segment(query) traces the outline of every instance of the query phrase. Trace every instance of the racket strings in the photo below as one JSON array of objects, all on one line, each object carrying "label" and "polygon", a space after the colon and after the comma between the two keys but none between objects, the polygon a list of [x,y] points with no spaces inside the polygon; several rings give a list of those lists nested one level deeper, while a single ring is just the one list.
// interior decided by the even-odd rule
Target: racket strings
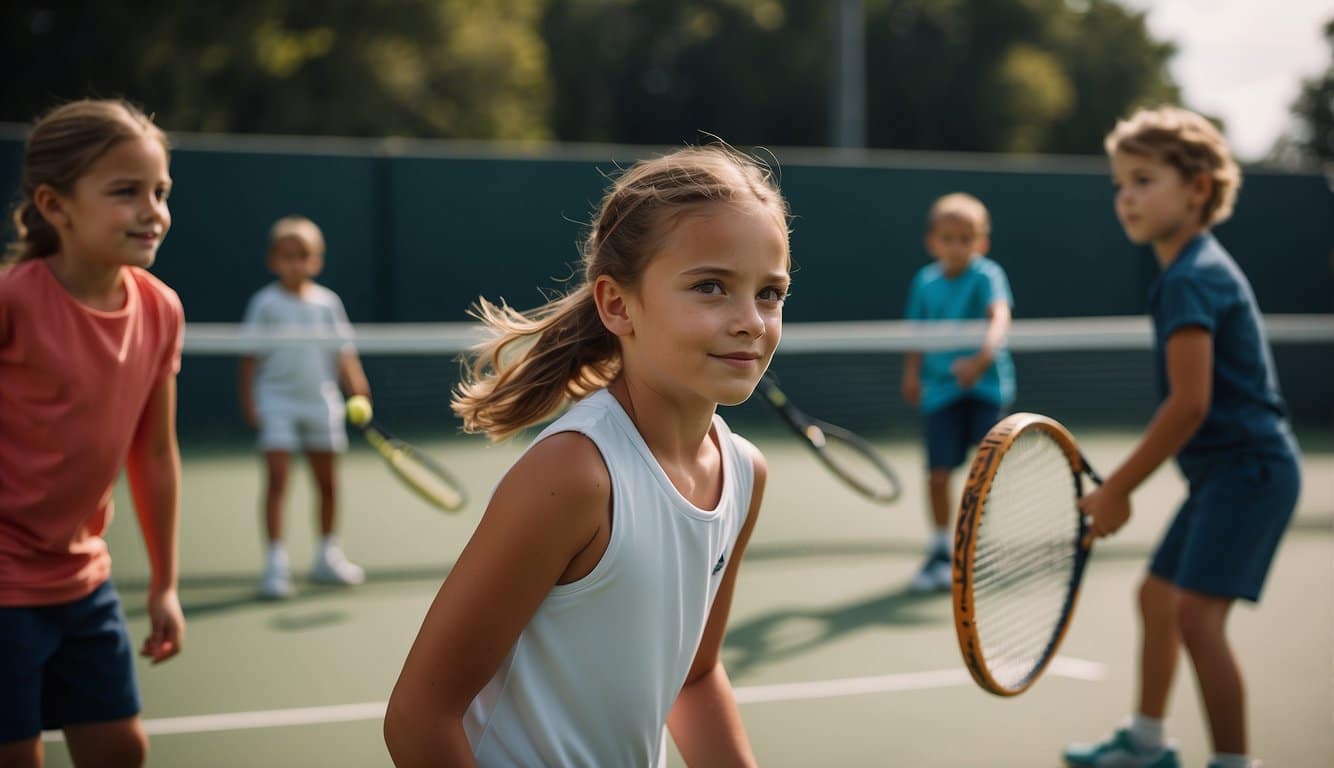
[{"label": "racket strings", "polygon": [[888,476],[880,464],[865,453],[864,449],[843,439],[837,434],[824,432],[824,453],[827,461],[849,480],[865,489],[879,498],[891,498],[897,496],[898,490],[895,480]]},{"label": "racket strings", "polygon": [[1047,433],[1033,429],[1020,435],[1005,454],[983,503],[983,512],[976,538],[973,578],[976,627],[986,665],[996,682],[1008,689],[1019,689],[1046,660],[1048,648],[1061,629],[1076,561],[1075,545],[1078,535],[1077,489],[1066,454]]}]

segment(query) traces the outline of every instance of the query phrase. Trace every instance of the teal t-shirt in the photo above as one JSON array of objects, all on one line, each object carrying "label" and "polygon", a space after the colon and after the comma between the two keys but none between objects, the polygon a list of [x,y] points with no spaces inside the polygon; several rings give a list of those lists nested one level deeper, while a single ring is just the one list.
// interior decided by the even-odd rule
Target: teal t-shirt
[{"label": "teal t-shirt", "polygon": [[[958,321],[987,319],[989,306],[998,300],[1013,305],[1007,277],[998,263],[984,256],[977,256],[956,276],[948,278],[939,264],[934,262],[920,269],[912,281],[907,302],[906,319],[916,321]],[[1002,348],[996,351],[993,363],[970,390],[962,390],[949,368],[955,360],[975,353],[977,349],[960,349],[924,353],[921,372],[922,389],[921,410],[927,414],[966,396],[976,397],[1006,408],[1014,399],[1015,379],[1013,364],[1008,349]]]}]

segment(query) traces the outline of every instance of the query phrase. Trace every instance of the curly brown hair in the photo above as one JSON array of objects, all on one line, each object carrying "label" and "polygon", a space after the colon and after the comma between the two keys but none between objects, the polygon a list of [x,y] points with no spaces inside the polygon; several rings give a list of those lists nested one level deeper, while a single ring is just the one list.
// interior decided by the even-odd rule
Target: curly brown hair
[{"label": "curly brown hair", "polygon": [[1211,181],[1211,193],[1201,209],[1201,223],[1207,227],[1221,223],[1231,216],[1242,180],[1241,171],[1219,130],[1206,118],[1188,110],[1172,106],[1162,106],[1154,109],[1140,109],[1128,118],[1119,121],[1105,139],[1104,146],[1109,157],[1118,152],[1156,159],[1174,168],[1187,180],[1192,180],[1201,174],[1207,175]]}]

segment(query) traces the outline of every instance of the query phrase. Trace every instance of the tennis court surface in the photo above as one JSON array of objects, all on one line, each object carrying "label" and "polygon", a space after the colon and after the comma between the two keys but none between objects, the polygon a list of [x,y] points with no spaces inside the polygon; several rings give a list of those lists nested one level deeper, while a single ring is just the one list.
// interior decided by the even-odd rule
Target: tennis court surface
[{"label": "tennis court surface", "polygon": [[[741,577],[724,653],[749,733],[762,766],[1056,766],[1063,742],[1097,738],[1127,713],[1132,701],[1136,632],[1132,591],[1154,539],[1185,489],[1173,468],[1163,468],[1135,495],[1136,517],[1127,530],[1097,547],[1059,662],[1028,692],[1014,699],[996,698],[977,689],[960,663],[948,596],[913,595],[905,588],[919,561],[925,526],[919,443],[909,433],[877,441],[905,480],[904,500],[891,507],[872,506],[840,485],[798,443],[777,429],[749,431],[770,459],[772,481]],[[183,447],[182,597],[189,622],[184,654],[159,668],[139,667],[145,718],[153,734],[150,764],[161,766],[388,766],[380,732],[381,712],[425,609],[477,521],[490,488],[522,449],[522,440],[493,447],[480,438],[426,441],[425,447],[465,479],[474,500],[455,517],[431,509],[395,481],[363,443],[342,461],[343,537],[348,554],[368,568],[368,584],[346,591],[299,582],[296,598],[277,604],[255,598],[261,559],[259,515],[261,463],[245,444]],[[1328,766],[1334,758],[1334,443],[1327,430],[1303,435],[1305,486],[1297,517],[1281,549],[1259,608],[1239,604],[1231,621],[1248,676],[1254,752],[1272,766]],[[137,644],[147,630],[143,607],[148,569],[124,487],[117,489],[118,515],[109,533],[115,573]],[[1188,766],[1208,759],[1208,741],[1190,668],[1183,662],[1168,721]],[[312,493],[304,470],[297,473],[288,508],[288,542],[296,569],[305,569],[312,552]],[[1084,429],[1071,425],[1093,464],[1110,468],[1132,444],[1133,431]],[[69,764],[62,744],[47,743],[49,766]]]}]

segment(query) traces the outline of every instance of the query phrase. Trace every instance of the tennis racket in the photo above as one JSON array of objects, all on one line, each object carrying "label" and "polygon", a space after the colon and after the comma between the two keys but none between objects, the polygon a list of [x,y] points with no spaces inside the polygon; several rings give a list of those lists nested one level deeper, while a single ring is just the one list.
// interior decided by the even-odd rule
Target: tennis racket
[{"label": "tennis racket", "polygon": [[369,444],[373,447],[399,479],[425,501],[442,510],[452,512],[460,510],[466,502],[466,495],[462,485],[444,467],[417,448],[396,437],[372,418],[368,401],[354,405],[350,398],[347,411],[349,422],[358,427]]},{"label": "tennis racket", "polygon": [[896,501],[901,493],[901,485],[897,475],[881,455],[868,441],[847,429],[811,417],[792,404],[771,375],[765,372],[757,387],[764,399],[815,454],[825,467],[856,492],[877,503],[887,504]]},{"label": "tennis racket", "polygon": [[1032,686],[1053,658],[1072,618],[1089,553],[1088,522],[1076,506],[1084,493],[1084,477],[1103,482],[1083,457],[1070,433],[1054,419],[1031,413],[1014,413],[996,424],[982,440],[969,472],[956,525],[953,565],[954,616],[962,657],[974,680],[989,693],[1012,697]]}]

